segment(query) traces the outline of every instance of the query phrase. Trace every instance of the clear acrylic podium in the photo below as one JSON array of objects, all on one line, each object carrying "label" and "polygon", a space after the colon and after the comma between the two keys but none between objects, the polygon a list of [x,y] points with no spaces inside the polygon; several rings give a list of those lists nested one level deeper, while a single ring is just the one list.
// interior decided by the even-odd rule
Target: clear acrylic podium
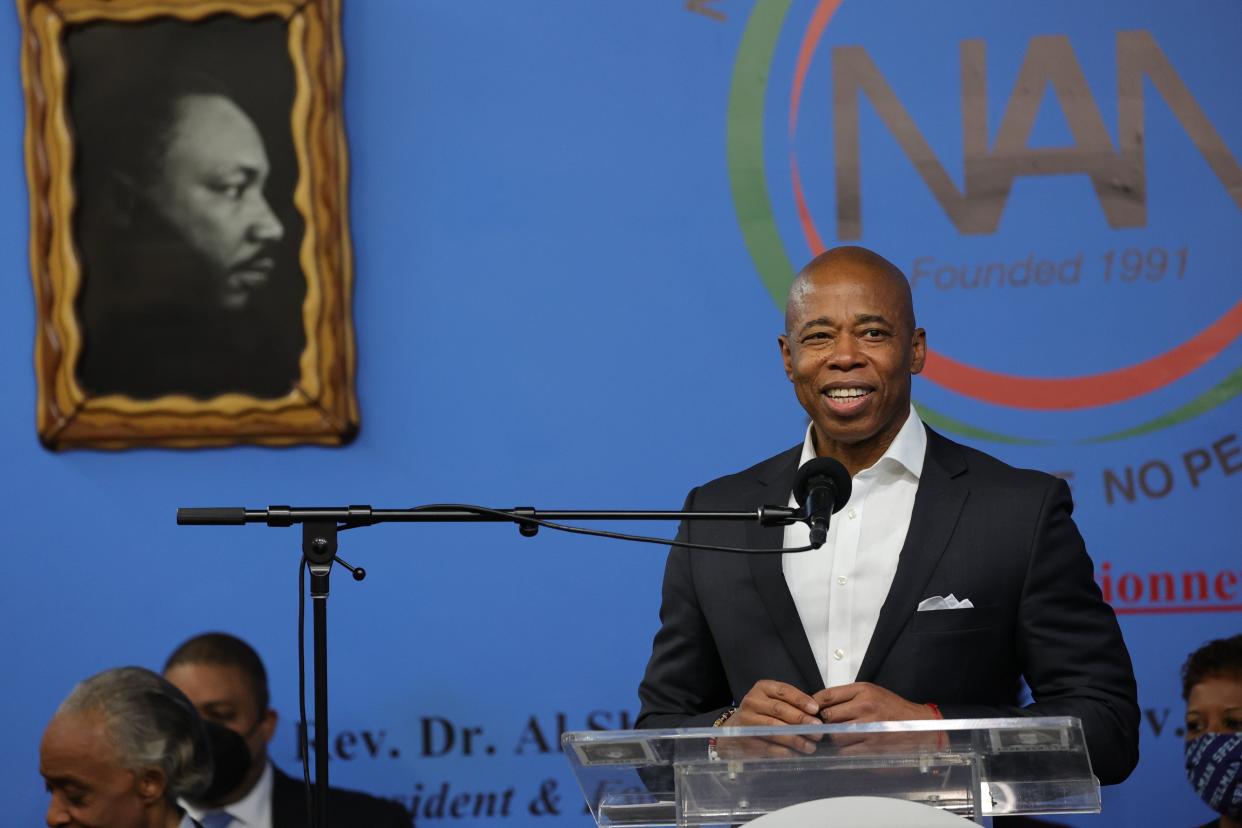
[{"label": "clear acrylic podium", "polygon": [[[980,823],[987,817],[1024,814],[1093,813],[1100,811],[1099,784],[1093,776],[1079,719],[1065,717],[892,722],[845,725],[815,725],[768,728],[702,728],[665,730],[569,732],[561,741],[596,823],[603,828],[633,828],[740,824],[798,803],[843,796],[872,796],[902,799],[946,810]],[[771,741],[792,734],[818,739],[813,754],[794,753]]]}]

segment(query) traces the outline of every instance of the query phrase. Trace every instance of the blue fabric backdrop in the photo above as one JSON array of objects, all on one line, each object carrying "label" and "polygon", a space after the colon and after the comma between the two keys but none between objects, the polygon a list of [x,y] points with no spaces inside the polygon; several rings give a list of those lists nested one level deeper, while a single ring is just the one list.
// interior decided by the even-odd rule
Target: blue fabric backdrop
[{"label": "blue fabric backdrop", "polygon": [[[57,703],[80,677],[126,662],[156,667],[180,640],[221,627],[251,640],[266,660],[281,721],[272,754],[280,765],[296,765],[296,535],[285,530],[176,528],[177,505],[474,502],[498,506],[676,508],[689,487],[800,441],[805,422],[781,370],[775,339],[783,320],[773,292],[820,242],[839,243],[837,177],[856,168],[833,160],[849,95],[834,94],[834,64],[861,70],[860,47],[931,149],[916,167],[869,88],[858,99],[860,242],[919,272],[914,298],[941,370],[914,388],[928,421],[1011,462],[1068,475],[1101,583],[1119,611],[1140,679],[1143,761],[1129,782],[1106,792],[1106,813],[1081,825],[1196,824],[1209,818],[1182,778],[1178,668],[1188,650],[1241,627],[1242,567],[1236,523],[1241,464],[1238,334],[1242,77],[1242,6],[1223,0],[1185,8],[1161,2],[958,4],[714,0],[619,3],[368,0],[345,4],[344,31],[362,433],[348,448],[47,453],[37,442],[17,15],[0,18],[0,45],[11,61],[0,95],[0,245],[8,252],[0,296],[3,559],[0,790],[6,824],[38,824],[46,802],[37,773],[38,738]],[[548,534],[525,540],[508,527],[379,527],[343,536],[342,556],[371,571],[365,583],[334,579],[330,642],[335,782],[419,802],[418,823],[589,824],[556,741],[558,728],[622,727],[637,709],[635,690],[655,630],[663,549]],[[918,171],[942,165],[953,188],[963,189],[971,160],[1014,161],[999,149],[1007,107],[1035,102],[1027,148],[1085,147],[1069,116],[1096,111],[1116,154],[1121,137],[1118,75],[1157,65],[1119,57],[1118,45],[1149,42],[1181,81],[1202,114],[1171,106],[1167,83],[1141,81],[1145,218],[1113,227],[1086,172],[1017,176],[994,231],[962,233]],[[980,150],[963,129],[963,46],[982,41],[987,135]],[[1037,71],[1035,88],[1020,83],[1021,69],[1068,65],[1039,58],[1069,44],[1090,94],[1067,104]],[[436,817],[435,794],[511,793],[491,817]],[[1097,404],[1074,408],[1081,385],[1030,391],[1029,379],[1093,376]],[[1213,169],[1186,129],[1206,120],[1227,150]],[[1013,277],[970,288],[970,275],[1000,261]],[[1082,256],[1060,279],[1034,279],[1043,259],[1060,265]],[[998,374],[974,384],[951,362]],[[481,727],[469,756],[460,732]]]}]

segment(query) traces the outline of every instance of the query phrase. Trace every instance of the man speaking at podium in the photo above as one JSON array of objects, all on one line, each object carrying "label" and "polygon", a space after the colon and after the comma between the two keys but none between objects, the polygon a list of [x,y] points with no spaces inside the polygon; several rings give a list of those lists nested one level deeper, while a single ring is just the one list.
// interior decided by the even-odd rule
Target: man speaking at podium
[{"label": "man speaking at podium", "polygon": [[[741,510],[788,503],[798,467],[818,456],[840,460],[854,482],[848,503],[833,518],[823,547],[804,553],[739,555],[686,549],[679,542],[760,549],[806,547],[810,530],[802,523],[770,528],[710,522],[684,522],[669,553],[663,587],[660,627],[639,693],[641,728],[768,725],[1019,716],[1075,716],[1081,718],[1094,772],[1105,785],[1124,781],[1137,762],[1139,713],[1132,666],[1113,611],[1099,595],[1065,482],[1044,473],[1017,469],[926,429],[911,405],[911,375],[921,372],[926,354],[925,331],[916,327],[910,286],[898,267],[863,247],[840,247],[819,255],[804,268],[791,286],[780,347],[786,373],[811,421],[803,443],[743,471],[693,489],[686,510]],[[812,743],[798,739],[794,746],[811,751]],[[1022,707],[1024,679],[1031,697]]]}]

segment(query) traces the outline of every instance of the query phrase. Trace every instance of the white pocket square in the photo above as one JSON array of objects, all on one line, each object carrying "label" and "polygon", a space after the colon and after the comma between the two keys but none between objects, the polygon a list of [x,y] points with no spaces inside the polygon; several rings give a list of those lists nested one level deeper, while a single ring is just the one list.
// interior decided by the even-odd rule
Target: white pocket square
[{"label": "white pocket square", "polygon": [[973,608],[973,603],[968,599],[958,600],[951,592],[947,597],[937,596],[933,596],[923,600],[918,604],[917,611],[931,611]]}]

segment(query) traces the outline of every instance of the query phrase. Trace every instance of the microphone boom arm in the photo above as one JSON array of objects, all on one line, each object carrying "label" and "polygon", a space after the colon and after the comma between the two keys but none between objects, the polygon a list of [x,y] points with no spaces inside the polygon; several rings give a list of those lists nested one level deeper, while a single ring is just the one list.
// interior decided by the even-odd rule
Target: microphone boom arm
[{"label": "microphone boom arm", "polygon": [[182,507],[177,510],[177,525],[241,525],[261,522],[271,527],[285,527],[308,522],[333,522],[351,528],[390,522],[514,522],[521,528],[535,526],[530,520],[609,521],[645,521],[694,520],[756,522],[763,526],[783,526],[802,519],[796,509],[767,505],[747,511],[590,510],[538,510],[531,507],[517,507],[507,510],[451,504],[437,504],[406,509],[374,509],[368,505],[353,505],[346,507],[294,507],[275,505],[262,510],[242,507]]}]

